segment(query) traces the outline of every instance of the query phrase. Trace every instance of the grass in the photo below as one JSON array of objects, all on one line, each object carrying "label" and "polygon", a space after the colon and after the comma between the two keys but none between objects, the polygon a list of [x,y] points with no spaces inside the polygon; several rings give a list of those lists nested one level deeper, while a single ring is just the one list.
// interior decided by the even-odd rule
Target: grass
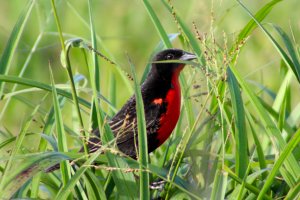
[{"label": "grass", "polygon": [[[28,1],[24,4],[23,11],[16,13],[17,18],[9,21],[12,30],[7,35],[6,44],[1,44],[0,73],[0,199],[20,198],[43,199],[251,199],[300,199],[300,158],[299,99],[298,95],[300,75],[298,35],[292,22],[287,27],[284,22],[288,21],[289,9],[297,6],[291,1],[274,0],[265,3],[234,1],[213,1],[207,8],[208,19],[190,10],[203,8],[198,1],[187,3],[163,0],[154,2],[143,0],[134,14],[125,13],[130,7],[123,2],[111,3],[88,1]],[[141,99],[139,82],[144,79],[150,67],[149,63],[145,64],[156,51],[173,46],[182,48],[195,53],[199,59],[190,67],[186,67],[180,77],[182,96],[181,116],[171,137],[155,152],[147,156],[143,103]],[[107,121],[134,92],[137,96],[139,151],[139,160],[132,160],[114,148],[114,139]],[[92,127],[99,127],[103,146],[95,153],[77,152],[85,143]],[[49,173],[43,171],[59,162],[60,170]],[[114,32],[112,25],[120,32],[113,40]],[[2,6],[18,4],[13,1]],[[122,26],[128,28],[128,32],[121,30]],[[116,14],[124,14],[119,20]],[[125,38],[132,33],[133,39]],[[118,52],[128,55],[121,57]],[[39,25],[32,29],[32,24]],[[278,22],[279,16],[283,23]]]}]

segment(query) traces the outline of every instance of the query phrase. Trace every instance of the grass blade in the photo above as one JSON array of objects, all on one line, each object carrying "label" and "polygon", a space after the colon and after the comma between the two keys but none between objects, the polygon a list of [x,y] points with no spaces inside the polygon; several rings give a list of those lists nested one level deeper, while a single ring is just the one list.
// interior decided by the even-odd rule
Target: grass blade
[{"label": "grass blade", "polygon": [[213,187],[211,195],[211,199],[214,200],[218,200],[225,199],[225,195],[227,183],[227,176],[228,178],[227,172],[223,171],[218,171],[215,176],[215,178]]},{"label": "grass blade", "polygon": [[[47,91],[52,92],[52,86],[49,85],[44,83],[35,81],[30,79],[7,75],[0,75],[0,81],[7,82],[15,83],[26,86],[34,87]],[[57,88],[56,90],[57,94],[64,96],[69,99],[72,99],[72,94],[61,89]],[[87,101],[81,98],[79,98],[79,103],[89,108],[90,107],[90,103]],[[104,101],[107,102],[109,101]]]},{"label": "grass blade", "polygon": [[300,181],[292,188],[291,188],[285,198],[285,200],[295,200],[300,198]]},{"label": "grass blade", "polygon": [[86,170],[88,170],[88,167],[86,166],[90,166],[99,155],[100,155],[101,151],[102,150],[98,150],[96,153],[92,154],[88,160],[84,163],[68,181],[60,190],[55,198],[57,200],[63,199],[67,199],[67,198],[70,194],[73,189],[76,185],[79,180]]},{"label": "grass blade", "polygon": [[[22,68],[18,75],[20,77],[22,77],[26,69],[27,68],[32,57],[34,52],[36,51],[36,49],[42,38],[43,33],[40,33],[31,49],[29,55],[28,55],[24,64],[22,67]],[[5,103],[5,104],[2,109],[0,115],[0,121],[1,121],[10,102],[10,99],[8,99]],[[11,91],[11,93],[15,91],[17,87],[17,85],[14,85],[14,86]]]},{"label": "grass blade", "polygon": [[[300,70],[299,66],[295,66],[293,62],[282,48],[279,44],[273,37],[261,24],[252,14],[247,8],[241,1],[238,1],[241,6],[243,7],[246,12],[255,22],[260,28],[270,41],[273,45],[280,55],[282,59],[283,59],[287,66],[293,70],[298,81],[299,83],[300,81]],[[286,37],[284,40],[286,43],[287,45],[287,42]],[[281,32],[280,34],[282,34]]]},{"label": "grass blade", "polygon": [[150,4],[148,0],[143,0],[143,3],[156,29],[159,34],[159,35],[161,39],[164,43],[165,47],[170,48],[172,47],[172,45],[167,34],[164,29],[159,19],[155,13],[154,10]]},{"label": "grass blade", "polygon": [[[272,0],[272,1],[268,3],[264,6],[254,15],[256,20],[260,22],[268,15],[276,4],[282,1],[283,0]],[[253,30],[257,27],[257,24],[252,18],[242,30],[239,34],[236,40],[236,45],[238,45],[246,38],[250,35]],[[236,61],[237,57],[237,55],[235,55],[232,62],[234,63]],[[232,47],[231,52],[234,52],[236,47],[234,47],[236,46]]]},{"label": "grass blade", "polygon": [[[277,151],[281,151],[285,148],[286,144],[286,143],[283,138],[280,131],[274,122],[264,108],[257,97],[249,87],[246,83],[244,79],[242,78],[238,72],[235,67],[231,66],[231,70],[235,76],[240,85],[244,92],[248,97],[250,101],[254,107],[266,131]],[[292,154],[285,160],[285,165],[290,173],[292,174],[292,177],[298,177],[300,173],[300,169],[299,165]],[[291,183],[289,184],[295,184],[295,182]],[[276,140],[273,140],[275,136]]]},{"label": "grass blade", "polygon": [[[13,56],[14,52],[15,52],[26,24],[29,17],[34,4],[34,0],[29,0],[22,13],[19,17],[17,22],[14,27],[7,44],[1,57],[0,62],[0,74],[7,74],[9,70]],[[0,99],[2,99],[3,91],[3,83],[4,82],[0,81]]]},{"label": "grass blade", "polygon": [[[240,1],[238,1],[241,6],[243,7],[246,12],[255,22],[261,29],[263,32],[271,42],[275,48],[279,53],[281,57],[289,68],[293,70],[294,69],[296,69],[293,62],[281,47],[278,43],[271,35],[251,13],[244,4]],[[296,161],[293,155],[290,155],[286,160],[285,165],[287,169],[287,171],[292,175],[290,176],[295,178],[293,182],[288,182],[290,186],[293,186],[299,176],[300,172],[300,167],[298,163]],[[278,149],[283,150],[285,147],[285,142],[282,137],[279,130],[271,119],[268,119],[269,118],[268,116],[264,116],[264,118],[269,120],[265,121],[274,128],[275,128],[272,132],[270,128],[269,130],[271,131],[270,134],[275,136],[278,142],[277,141],[278,147]],[[283,177],[284,175],[286,181],[290,180],[289,177],[285,176],[283,172]],[[298,81],[300,81],[299,77],[297,75],[297,72],[295,72],[296,77],[297,77]]]},{"label": "grass blade", "polygon": [[[245,111],[246,115],[249,122],[249,127],[250,125],[251,132],[253,136],[254,142],[256,146],[256,149],[258,157],[260,168],[262,170],[267,168],[267,166],[263,151],[262,145],[259,139],[255,128],[253,127],[256,125],[254,121],[252,116],[250,114],[248,110]],[[267,174],[267,172],[265,172],[262,174],[263,178],[266,178]]]},{"label": "grass blade", "polygon": [[[63,66],[66,68],[68,76],[70,81],[71,87],[72,98],[74,102],[75,109],[79,120],[80,127],[83,138],[87,138],[88,137],[88,133],[85,130],[81,113],[78,101],[78,97],[72,71],[69,54],[70,49],[69,47],[71,46],[65,46],[62,32],[60,22],[58,17],[54,0],[52,0],[51,3],[57,28],[58,30],[60,42],[61,43],[62,53],[61,55],[66,59],[66,62],[63,62],[67,65]],[[82,138],[82,144],[84,148],[85,153],[88,154],[88,152],[85,141]]]},{"label": "grass blade", "polygon": [[[225,165],[224,171],[226,171],[227,172],[229,177],[231,178],[236,182],[242,184],[244,183],[246,189],[247,189],[251,192],[257,195],[258,195],[260,191],[261,190],[256,187],[246,182],[245,182],[237,176],[236,176],[234,172],[230,171],[232,170],[226,166]],[[271,200],[273,199],[269,196],[265,194],[264,197],[264,199]]]},{"label": "grass blade", "polygon": [[[89,191],[93,192],[94,196],[93,200],[94,199],[96,199],[107,200],[106,195],[103,187],[99,181],[98,177],[93,173],[92,172],[91,170],[87,170],[85,174],[86,184],[90,186],[86,186],[88,193]],[[89,194],[90,199],[92,199],[91,195]],[[90,187],[90,191],[89,189]]]},{"label": "grass blade", "polygon": [[287,50],[291,58],[293,65],[289,66],[293,71],[295,76],[296,76],[299,82],[300,78],[300,66],[299,59],[296,48],[293,44],[293,43],[289,37],[279,26],[273,25],[274,28],[277,32],[281,38],[284,43]]},{"label": "grass blade", "polygon": [[273,109],[278,112],[283,101],[284,101],[285,95],[286,94],[293,77],[293,72],[290,68],[290,70],[288,70],[285,76],[277,93],[276,97],[272,106]]},{"label": "grass blade", "polygon": [[27,156],[22,156],[22,155],[17,158],[14,159],[14,162],[19,165],[13,169],[6,178],[7,182],[8,181],[4,191],[1,191],[1,198],[8,199],[23,185],[33,176],[37,173],[55,164],[64,160],[69,159],[69,157],[63,154],[56,152],[44,152],[46,153],[30,154],[25,155]]},{"label": "grass blade", "polygon": [[[90,78],[91,84],[93,91],[93,101],[95,108],[97,118],[97,122],[100,133],[101,140],[103,145],[110,144],[114,139],[112,131],[107,123],[106,118],[100,106],[100,103],[97,97],[97,88],[95,78],[95,69],[96,67],[94,62],[89,67]],[[127,173],[117,170],[115,170],[111,173],[117,188],[117,192],[120,197],[127,197],[133,199],[137,199],[137,190],[135,182],[136,182],[134,177],[132,173]],[[110,152],[105,152],[107,157],[109,166],[111,167],[120,169],[128,167],[128,164],[121,158],[115,155]],[[94,25],[91,22],[90,26]],[[94,51],[92,54],[96,54]],[[95,49],[93,45],[92,48]],[[101,86],[98,87],[101,89]],[[91,35],[93,34],[95,33],[91,33]]]},{"label": "grass blade", "polygon": [[[289,142],[285,147],[280,155],[278,159],[275,163],[269,175],[265,181],[265,183],[259,194],[258,199],[263,199],[264,196],[267,191],[271,185],[279,169],[288,157],[299,143],[300,141],[300,129],[298,129],[298,130],[293,136]],[[298,176],[294,177],[295,178],[298,180],[299,180],[299,173]]]},{"label": "grass blade", "polygon": [[[4,193],[8,196],[5,198],[8,198],[14,194],[12,193],[5,193],[6,188],[9,183],[14,179],[12,179],[8,178],[13,174],[14,174],[12,169],[13,169],[17,166],[12,166],[16,163],[13,162],[15,158],[15,157],[21,148],[22,146],[22,144],[26,135],[26,133],[31,125],[32,119],[38,110],[40,106],[40,104],[37,106],[36,106],[31,115],[26,122],[19,135],[17,136],[15,144],[11,152],[8,160],[5,165],[0,181],[0,194],[4,194]],[[5,142],[4,146],[6,144]],[[1,146],[3,145],[2,143]]]},{"label": "grass blade", "polygon": [[236,79],[229,68],[227,68],[228,81],[229,89],[231,96],[232,107],[234,111],[235,125],[236,128],[235,131],[236,151],[239,153],[236,153],[236,170],[240,178],[244,178],[244,176],[246,176],[247,167],[249,162],[248,149],[248,142],[246,130],[245,115],[244,106],[243,101],[238,83]]},{"label": "grass blade", "polygon": [[[55,115],[56,129],[58,136],[57,135],[58,145],[58,150],[61,152],[68,152],[68,150],[66,138],[62,117],[61,110],[59,105],[59,101],[57,95],[56,89],[55,87],[53,75],[50,67],[51,77],[52,87],[53,103]],[[62,177],[63,187],[67,184],[69,179],[70,179],[70,172],[71,174],[70,167],[67,163],[66,161],[65,161],[60,164],[60,166]]]},{"label": "grass blade", "polygon": [[140,172],[140,199],[146,199],[144,200],[150,199],[149,182],[149,173],[147,172],[149,159],[148,158],[148,154],[147,135],[145,117],[143,100],[141,92],[141,88],[138,82],[136,74],[134,67],[132,63],[129,58],[129,61],[134,80],[134,84],[136,101],[137,121],[138,129],[138,141],[139,157],[140,168],[139,166]]}]

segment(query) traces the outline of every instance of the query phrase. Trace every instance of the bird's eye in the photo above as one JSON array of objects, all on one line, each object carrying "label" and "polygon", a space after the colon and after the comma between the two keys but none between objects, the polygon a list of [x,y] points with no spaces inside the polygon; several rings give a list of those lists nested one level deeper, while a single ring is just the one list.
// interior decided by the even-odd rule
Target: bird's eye
[{"label": "bird's eye", "polygon": [[168,54],[166,57],[167,61],[168,60],[174,59],[174,55],[172,54]]}]

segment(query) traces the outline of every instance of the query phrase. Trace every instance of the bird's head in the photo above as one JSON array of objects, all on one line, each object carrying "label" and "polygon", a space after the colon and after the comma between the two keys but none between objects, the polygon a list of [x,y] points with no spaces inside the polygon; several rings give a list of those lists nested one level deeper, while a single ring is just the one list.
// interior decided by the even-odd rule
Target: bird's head
[{"label": "bird's head", "polygon": [[186,64],[180,61],[187,61],[192,60],[197,58],[196,55],[187,52],[180,49],[167,49],[160,52],[155,55],[152,61],[152,70],[156,71],[160,76],[166,77],[170,76],[171,77],[174,75],[178,75],[185,65]]}]

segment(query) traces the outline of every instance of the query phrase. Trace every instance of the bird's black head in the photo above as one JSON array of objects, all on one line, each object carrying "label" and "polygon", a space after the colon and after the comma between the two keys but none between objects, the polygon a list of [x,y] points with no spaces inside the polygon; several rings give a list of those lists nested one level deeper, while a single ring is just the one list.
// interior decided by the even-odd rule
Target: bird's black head
[{"label": "bird's black head", "polygon": [[[173,73],[179,73],[185,65],[186,64],[179,62],[182,61],[187,61],[192,60],[197,58],[194,54],[186,52],[180,49],[167,49],[160,52],[155,55],[152,61],[152,71],[156,72],[159,75],[163,77],[173,77],[171,76],[175,74]],[[166,62],[169,61],[171,62]]]}]

